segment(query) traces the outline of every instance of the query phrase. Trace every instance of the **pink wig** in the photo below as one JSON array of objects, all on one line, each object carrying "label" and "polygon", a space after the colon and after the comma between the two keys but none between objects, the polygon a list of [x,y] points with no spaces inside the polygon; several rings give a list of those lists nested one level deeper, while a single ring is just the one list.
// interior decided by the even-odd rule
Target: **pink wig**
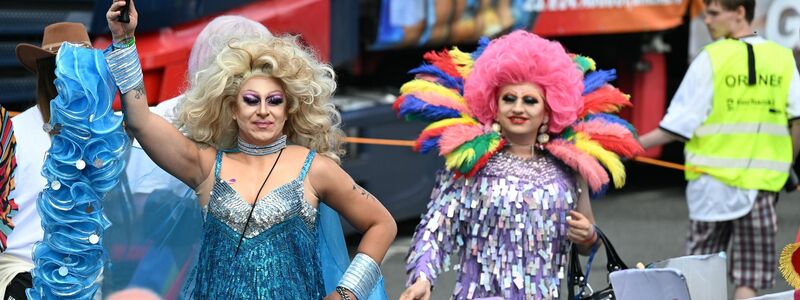
[{"label": "pink wig", "polygon": [[464,94],[470,108],[481,123],[490,125],[496,117],[499,98],[497,94],[503,85],[531,82],[538,85],[544,90],[545,102],[549,111],[549,132],[556,134],[561,132],[566,127],[576,121],[577,115],[582,110],[582,101],[581,96],[583,88],[582,75],[572,60],[559,43],[544,39],[532,33],[519,30],[492,40],[475,62],[472,70],[465,83]]}]

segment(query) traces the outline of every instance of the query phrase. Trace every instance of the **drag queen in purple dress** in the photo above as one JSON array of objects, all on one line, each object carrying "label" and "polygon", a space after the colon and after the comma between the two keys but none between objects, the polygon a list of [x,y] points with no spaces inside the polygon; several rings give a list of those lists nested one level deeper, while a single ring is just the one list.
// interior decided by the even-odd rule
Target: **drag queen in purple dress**
[{"label": "drag queen in purple dress", "polygon": [[624,184],[624,170],[618,155],[630,157],[642,150],[629,124],[610,114],[629,104],[628,96],[606,83],[615,77],[614,71],[596,70],[591,59],[566,53],[560,44],[546,40],[528,32],[517,31],[489,42],[484,39],[474,53],[464,53],[457,49],[424,55],[427,63],[411,71],[416,78],[402,87],[394,108],[405,118],[430,122],[417,140],[416,149],[422,152],[436,151],[446,159],[446,169],[438,175],[428,208],[416,230],[407,260],[408,288],[400,299],[428,299],[439,274],[449,268],[451,257],[453,268],[458,272],[453,299],[467,299],[498,297],[504,299],[559,299],[560,280],[565,277],[568,249],[573,244],[584,254],[597,242],[589,194],[601,194],[610,181],[608,169],[616,187]]}]

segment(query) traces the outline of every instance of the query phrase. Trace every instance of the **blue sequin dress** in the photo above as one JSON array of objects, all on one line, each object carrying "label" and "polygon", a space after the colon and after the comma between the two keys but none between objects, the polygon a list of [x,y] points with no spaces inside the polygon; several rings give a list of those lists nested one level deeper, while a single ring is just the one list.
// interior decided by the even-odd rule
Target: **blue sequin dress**
[{"label": "blue sequin dress", "polygon": [[196,299],[320,299],[325,296],[319,256],[316,223],[317,210],[304,199],[303,182],[315,154],[311,150],[297,178],[271,191],[257,202],[238,255],[234,254],[251,207],[235,190],[219,177],[222,152],[217,153],[214,175],[215,181],[207,209],[207,217],[204,225],[203,244],[197,266],[195,284],[192,297]]}]

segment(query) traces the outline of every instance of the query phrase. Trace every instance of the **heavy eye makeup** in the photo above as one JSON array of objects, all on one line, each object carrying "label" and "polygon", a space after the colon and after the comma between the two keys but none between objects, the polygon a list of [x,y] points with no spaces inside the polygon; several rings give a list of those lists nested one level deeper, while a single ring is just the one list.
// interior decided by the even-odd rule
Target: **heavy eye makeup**
[{"label": "heavy eye makeup", "polygon": [[[523,95],[522,98],[524,104],[530,105],[534,105],[540,102],[540,100],[533,96],[529,95]],[[511,104],[515,102],[519,97],[515,95],[511,94],[506,94],[501,97],[501,98],[503,102]]]},{"label": "heavy eye makeup", "polygon": [[266,100],[267,104],[273,106],[277,106],[283,103],[284,102],[284,98],[282,94],[280,93],[276,93],[274,94],[268,95],[265,100]]},{"label": "heavy eye makeup", "polygon": [[[267,104],[271,106],[276,106],[281,105],[284,101],[284,96],[280,93],[274,93],[269,95],[264,99]],[[246,105],[255,106],[259,104],[261,100],[257,94],[253,93],[247,93],[241,96]]]},{"label": "heavy eye makeup", "polygon": [[242,94],[242,98],[246,105],[255,106],[259,104],[261,100],[260,99],[257,94],[251,93],[247,93],[243,95]]}]

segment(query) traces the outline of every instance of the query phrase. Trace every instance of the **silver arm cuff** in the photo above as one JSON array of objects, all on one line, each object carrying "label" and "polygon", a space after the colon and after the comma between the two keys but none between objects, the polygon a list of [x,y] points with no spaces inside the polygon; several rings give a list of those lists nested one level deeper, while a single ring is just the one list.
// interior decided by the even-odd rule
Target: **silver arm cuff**
[{"label": "silver arm cuff", "polygon": [[358,253],[354,258],[350,265],[347,269],[339,282],[338,286],[344,287],[352,292],[356,296],[357,300],[364,300],[368,298],[377,283],[381,279],[381,274],[379,266],[371,257],[362,253]]},{"label": "silver arm cuff", "polygon": [[141,66],[135,44],[133,46],[120,49],[113,49],[113,51],[106,50],[106,60],[116,84],[123,95],[143,84],[143,75]]}]

